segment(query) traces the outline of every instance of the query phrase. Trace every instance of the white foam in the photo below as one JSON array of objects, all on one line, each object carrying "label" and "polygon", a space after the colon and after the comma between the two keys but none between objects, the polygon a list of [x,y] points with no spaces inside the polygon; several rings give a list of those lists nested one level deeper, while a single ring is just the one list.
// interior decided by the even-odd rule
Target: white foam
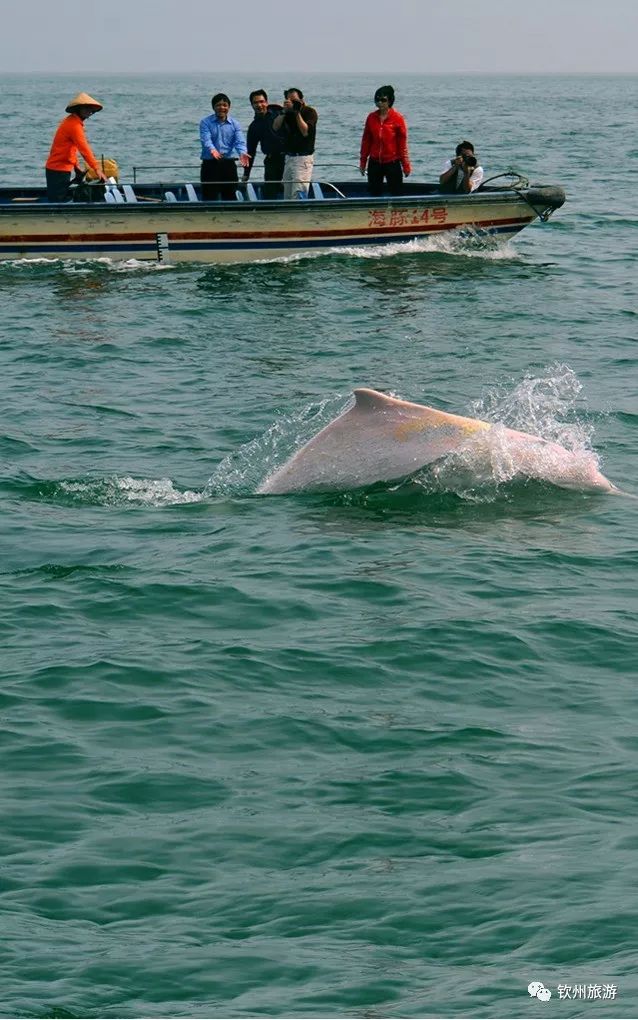
[{"label": "white foam", "polygon": [[70,482],[60,482],[60,488],[62,492],[104,505],[119,505],[127,503],[148,506],[159,507],[200,502],[205,498],[201,493],[188,490],[179,491],[170,479],[138,479],[128,476],[96,481]]},{"label": "white foam", "polygon": [[294,263],[304,260],[337,257],[363,259],[378,259],[398,255],[427,253],[436,254],[445,254],[490,260],[519,260],[523,257],[514,249],[509,240],[472,233],[465,227],[462,232],[448,232],[427,237],[413,238],[403,241],[390,241],[372,245],[350,245],[337,247],[322,251],[304,252],[275,256],[259,260],[261,264]]}]

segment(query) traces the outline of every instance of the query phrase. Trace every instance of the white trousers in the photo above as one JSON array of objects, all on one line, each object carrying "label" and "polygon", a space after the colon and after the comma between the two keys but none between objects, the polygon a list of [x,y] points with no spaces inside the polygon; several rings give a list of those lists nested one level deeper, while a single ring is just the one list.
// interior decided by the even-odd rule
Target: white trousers
[{"label": "white trousers", "polygon": [[286,155],[283,175],[284,193],[284,199],[292,199],[300,197],[307,198],[314,165],[314,155],[304,155],[296,156]]}]

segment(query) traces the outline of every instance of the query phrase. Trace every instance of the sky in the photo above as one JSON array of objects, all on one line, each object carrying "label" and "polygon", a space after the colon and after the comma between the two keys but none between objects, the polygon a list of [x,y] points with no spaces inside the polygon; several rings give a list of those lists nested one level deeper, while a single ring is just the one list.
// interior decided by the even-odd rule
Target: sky
[{"label": "sky", "polygon": [[296,0],[135,0],[100,3],[71,0],[0,0],[2,31],[0,35],[0,72],[200,72],[317,71],[321,72],[596,73],[634,73],[638,71],[638,0]]}]

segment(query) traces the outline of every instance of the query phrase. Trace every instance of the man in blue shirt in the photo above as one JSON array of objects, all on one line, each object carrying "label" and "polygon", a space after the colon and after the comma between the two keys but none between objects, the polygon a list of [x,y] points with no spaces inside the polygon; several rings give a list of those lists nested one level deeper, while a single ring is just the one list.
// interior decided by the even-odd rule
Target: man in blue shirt
[{"label": "man in blue shirt", "polygon": [[212,98],[213,114],[201,120],[199,128],[202,147],[201,156],[202,162],[200,174],[202,185],[202,200],[211,200],[219,198],[225,200],[236,200],[236,184],[238,179],[235,158],[236,154],[241,164],[245,169],[249,164],[246,142],[239,123],[229,115],[231,103],[229,97],[223,93],[217,93]]},{"label": "man in blue shirt", "polygon": [[255,116],[247,131],[247,146],[250,163],[244,171],[243,180],[248,181],[259,144],[264,155],[264,198],[277,198],[280,194],[285,161],[284,140],[283,135],[274,131],[273,121],[282,111],[282,106],[275,104],[269,104],[266,91],[261,88],[250,93],[249,100],[253,109]]}]

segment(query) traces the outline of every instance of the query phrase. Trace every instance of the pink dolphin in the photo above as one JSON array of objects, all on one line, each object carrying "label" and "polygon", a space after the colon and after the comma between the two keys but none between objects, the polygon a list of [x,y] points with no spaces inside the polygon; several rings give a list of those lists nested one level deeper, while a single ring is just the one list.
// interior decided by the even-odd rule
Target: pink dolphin
[{"label": "pink dolphin", "polygon": [[526,433],[387,396],[372,389],[359,388],[354,391],[355,403],[319,432],[281,467],[264,480],[257,491],[263,494],[278,494],[301,491],[334,491],[354,489],[385,481],[398,481],[413,474],[421,468],[457,451],[469,451],[471,465],[480,472],[481,459],[489,465],[495,454],[508,465],[508,477],[519,475],[547,481],[557,486],[591,492],[618,492],[615,486],[599,472],[596,455],[589,451],[573,452],[560,445]]}]

